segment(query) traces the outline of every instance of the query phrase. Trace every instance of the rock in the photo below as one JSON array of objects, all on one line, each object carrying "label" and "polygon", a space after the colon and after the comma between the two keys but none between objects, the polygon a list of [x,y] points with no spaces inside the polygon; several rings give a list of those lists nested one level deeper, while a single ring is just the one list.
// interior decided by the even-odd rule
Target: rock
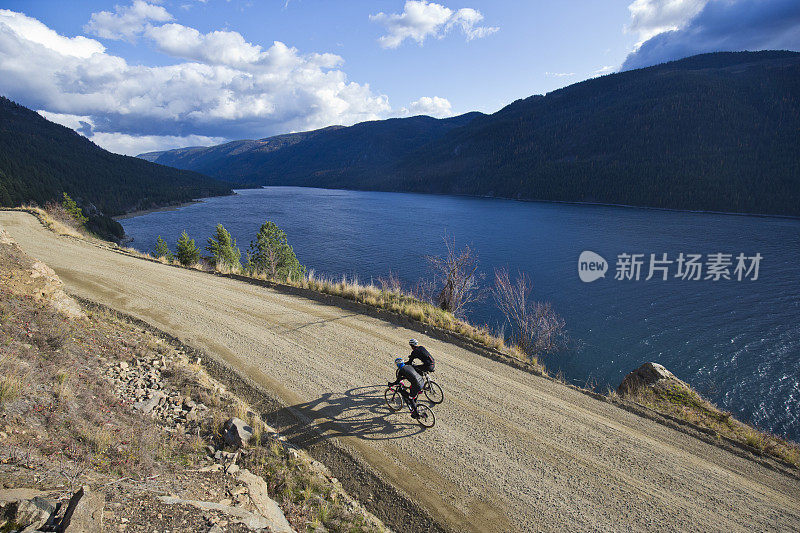
[{"label": "rock", "polygon": [[201,510],[207,511],[212,510],[221,512],[233,518],[238,522],[253,530],[260,530],[268,527],[271,523],[265,518],[256,513],[252,513],[244,509],[230,506],[223,505],[218,503],[193,500],[187,500],[169,496],[157,496],[162,503],[170,505],[189,505]]},{"label": "rock", "polygon": [[261,515],[269,522],[268,526],[273,533],[294,533],[294,532],[277,503],[269,497],[267,484],[265,480],[245,469],[241,469],[238,474],[237,479],[247,487],[250,499],[260,515]]},{"label": "rock", "polygon": [[642,365],[637,369],[629,373],[620,384],[616,392],[622,396],[634,393],[643,387],[652,385],[663,379],[672,379],[679,381],[673,374],[664,367],[657,363],[649,362]]},{"label": "rock", "polygon": [[230,475],[235,475],[239,470],[239,466],[234,463],[232,463],[226,468],[225,472]]},{"label": "rock", "polygon": [[253,433],[253,428],[248,425],[242,420],[238,418],[232,418],[225,422],[224,427],[225,432],[224,437],[225,443],[232,446],[246,446]]},{"label": "rock", "polygon": [[70,500],[67,508],[60,524],[59,531],[63,531],[67,533],[103,533],[103,522],[104,506],[105,500],[102,494],[93,491],[85,485],[75,493]]},{"label": "rock", "polygon": [[51,520],[56,510],[56,506],[50,501],[43,497],[44,493],[34,489],[26,489],[8,489],[0,490],[0,527],[4,526],[5,520],[15,523],[26,531],[35,531],[39,529]]},{"label": "rock", "polygon": [[144,400],[136,402],[133,407],[138,410],[144,413],[151,413],[167,395],[159,391],[154,391],[149,399]]}]

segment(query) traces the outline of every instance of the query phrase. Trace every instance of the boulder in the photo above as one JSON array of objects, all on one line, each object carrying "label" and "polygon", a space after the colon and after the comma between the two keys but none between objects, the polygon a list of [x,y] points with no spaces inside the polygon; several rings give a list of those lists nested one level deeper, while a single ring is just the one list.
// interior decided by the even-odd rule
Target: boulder
[{"label": "boulder", "polygon": [[249,440],[253,435],[253,428],[249,426],[246,422],[238,418],[232,418],[224,423],[224,440],[227,445],[234,446],[246,446]]},{"label": "boulder", "polygon": [[43,497],[43,493],[34,489],[5,489],[0,491],[0,527],[4,532],[10,524],[23,527],[25,531],[37,531],[52,519],[57,507],[50,501]]},{"label": "boulder", "polygon": [[250,499],[260,515],[262,516],[269,522],[268,526],[273,533],[294,533],[284,514],[276,502],[269,497],[268,492],[268,486],[265,480],[245,469],[243,469],[238,472],[237,480],[245,485],[247,488]]},{"label": "boulder", "polygon": [[155,391],[151,394],[151,398],[136,402],[133,407],[138,410],[146,414],[152,412],[166,396],[163,392]]},{"label": "boulder", "polygon": [[616,392],[623,396],[636,393],[641,388],[647,386],[652,386],[661,380],[670,379],[680,381],[668,370],[663,366],[657,363],[649,362],[642,365],[637,369],[629,373],[620,384]]},{"label": "boulder", "polygon": [[68,533],[76,532],[87,533],[103,533],[103,520],[105,499],[103,495],[93,491],[87,486],[82,486],[71,498],[60,524],[59,530]]}]

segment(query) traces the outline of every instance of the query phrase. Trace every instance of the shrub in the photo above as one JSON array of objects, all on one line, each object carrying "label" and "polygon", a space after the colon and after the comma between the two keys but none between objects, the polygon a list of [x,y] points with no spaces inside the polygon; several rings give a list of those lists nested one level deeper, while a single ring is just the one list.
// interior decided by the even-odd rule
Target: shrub
[{"label": "shrub", "polygon": [[221,224],[217,224],[214,236],[208,238],[208,243],[205,249],[211,253],[211,261],[214,266],[219,269],[239,270],[241,267],[240,261],[241,253],[237,246],[236,241],[232,239],[230,234]]},{"label": "shrub", "polygon": [[565,322],[552,308],[551,304],[531,301],[532,283],[526,274],[519,273],[515,281],[511,280],[507,269],[496,269],[494,287],[492,291],[497,306],[513,329],[514,340],[519,349],[532,357],[553,352],[563,347],[566,340]]},{"label": "shrub", "polygon": [[300,264],[292,248],[288,243],[287,235],[274,222],[266,221],[261,227],[255,239],[251,244],[248,259],[248,266],[250,273],[263,274],[272,279],[299,279],[305,275],[305,267]]},{"label": "shrub", "polygon": [[200,250],[196,247],[194,239],[189,237],[186,231],[183,231],[177,243],[176,252],[176,257],[181,264],[185,266],[192,265],[200,261]]},{"label": "shrub", "polygon": [[468,305],[481,299],[483,294],[479,287],[478,258],[468,245],[458,251],[455,246],[455,239],[448,240],[445,235],[446,256],[440,257],[427,257],[434,271],[436,285],[441,286],[435,297],[436,302],[442,310],[452,312],[456,317],[463,318]]},{"label": "shrub", "polygon": [[156,258],[164,258],[171,262],[174,258],[174,257],[167,244],[160,235],[157,238],[154,254]]},{"label": "shrub", "polygon": [[88,222],[88,218],[83,215],[82,210],[78,207],[76,202],[64,191],[62,205],[69,215],[77,222],[79,226],[83,226]]}]

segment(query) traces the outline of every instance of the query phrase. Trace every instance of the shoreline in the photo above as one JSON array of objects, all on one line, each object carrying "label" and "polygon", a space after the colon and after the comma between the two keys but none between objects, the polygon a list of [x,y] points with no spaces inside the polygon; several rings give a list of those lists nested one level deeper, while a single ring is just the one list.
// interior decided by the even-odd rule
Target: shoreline
[{"label": "shoreline", "polygon": [[[399,191],[373,189],[323,187],[296,185],[265,185],[257,187],[233,188],[233,195],[237,195],[239,190],[249,190],[281,187],[356,192],[376,192],[398,194],[407,194],[440,196],[509,201],[529,203],[555,204],[594,207],[608,207],[656,211],[661,211],[702,215],[719,215],[800,220],[800,216],[763,213],[699,210],[673,208],[597,202],[513,198],[509,197],[437,192]],[[179,204],[134,211],[111,218],[118,221],[158,212],[173,211],[194,204],[203,203],[206,199],[219,197],[211,196],[197,199]]]},{"label": "shoreline", "polygon": [[141,210],[134,211],[121,215],[113,217],[112,218],[117,221],[136,217],[158,212],[163,212],[174,211],[187,206],[203,203],[204,198],[168,206],[157,207]]}]

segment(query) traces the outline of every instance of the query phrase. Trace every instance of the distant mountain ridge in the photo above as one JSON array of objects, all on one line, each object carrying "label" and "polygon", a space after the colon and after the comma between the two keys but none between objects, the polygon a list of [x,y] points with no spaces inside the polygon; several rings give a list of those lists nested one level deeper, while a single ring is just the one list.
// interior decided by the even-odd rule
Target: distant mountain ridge
[{"label": "distant mountain ridge", "polygon": [[259,140],[235,141],[207,148],[190,148],[147,153],[138,156],[157,163],[204,173],[222,180],[238,183],[264,184],[285,179],[300,179],[308,174],[317,176],[340,173],[343,169],[366,172],[396,162],[414,150],[483,115],[477,112],[444,119],[422,116],[363,122],[350,127],[334,126],[312,131],[281,135]]},{"label": "distant mountain ridge", "polygon": [[779,51],[704,54],[651,67],[594,78],[549,93],[519,100],[488,116],[476,113],[440,120],[423,117],[367,122],[348,127],[293,134],[281,144],[275,140],[265,152],[246,141],[182,152],[178,150],[147,156],[158,162],[205,173],[234,183],[482,195],[521,199],[620,204],[679,209],[775,214],[800,217],[800,53]]},{"label": "distant mountain ridge", "polygon": [[202,197],[231,194],[230,186],[198,173],[155,164],[137,158],[115,154],[101,148],[69,128],[50,122],[36,112],[0,96],[0,206],[11,206],[34,202],[40,204],[60,199],[64,191],[85,206],[90,205],[106,215],[113,216],[136,210],[179,203]]}]

